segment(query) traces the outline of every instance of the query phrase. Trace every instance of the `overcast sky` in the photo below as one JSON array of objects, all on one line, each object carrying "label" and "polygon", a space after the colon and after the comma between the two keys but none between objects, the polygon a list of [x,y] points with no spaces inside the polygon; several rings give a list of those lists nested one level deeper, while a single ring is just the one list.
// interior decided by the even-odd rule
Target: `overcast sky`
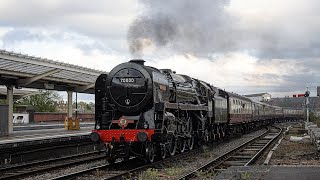
[{"label": "overcast sky", "polygon": [[[179,73],[189,75],[230,91],[244,94],[268,92],[274,97],[290,96],[297,93],[303,93],[308,85],[312,96],[316,95],[316,86],[320,84],[320,10],[320,2],[316,0],[235,0],[224,1],[220,0],[163,0],[159,1],[143,0],[93,0],[89,1],[81,0],[27,0],[0,0],[0,49],[4,49],[52,59],[101,70],[108,71],[118,64],[134,58],[142,58],[146,60],[146,64],[159,68],[170,68]],[[92,99],[92,96],[79,96],[85,100]]]}]

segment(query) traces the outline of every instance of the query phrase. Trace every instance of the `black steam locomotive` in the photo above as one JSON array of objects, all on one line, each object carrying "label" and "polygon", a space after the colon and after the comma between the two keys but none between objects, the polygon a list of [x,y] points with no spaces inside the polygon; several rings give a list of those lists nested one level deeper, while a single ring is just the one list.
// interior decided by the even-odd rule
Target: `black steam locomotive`
[{"label": "black steam locomotive", "polygon": [[102,74],[97,78],[95,86],[95,130],[92,131],[91,138],[95,142],[104,142],[106,146],[106,153],[110,162],[114,162],[116,158],[129,158],[131,155],[145,159],[150,162],[153,162],[156,156],[162,158],[193,149],[197,145],[204,144],[219,139],[236,132],[245,132],[258,126],[267,124],[278,119],[284,119],[301,118],[303,112],[295,110],[289,112],[282,108],[272,106],[258,102],[254,102],[247,98],[215,87],[203,81],[184,75],[177,74],[169,69],[158,69],[149,66],[145,66],[143,60],[132,60],[126,63],[123,63],[115,67],[108,75]]}]

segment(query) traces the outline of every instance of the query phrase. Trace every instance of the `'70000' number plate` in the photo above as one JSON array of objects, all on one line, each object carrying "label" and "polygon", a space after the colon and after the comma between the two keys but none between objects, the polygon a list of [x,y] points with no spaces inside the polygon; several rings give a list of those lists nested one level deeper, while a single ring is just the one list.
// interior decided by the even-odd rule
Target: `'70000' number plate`
[{"label": "'70000' number plate", "polygon": [[121,83],[135,83],[135,78],[119,78]]}]

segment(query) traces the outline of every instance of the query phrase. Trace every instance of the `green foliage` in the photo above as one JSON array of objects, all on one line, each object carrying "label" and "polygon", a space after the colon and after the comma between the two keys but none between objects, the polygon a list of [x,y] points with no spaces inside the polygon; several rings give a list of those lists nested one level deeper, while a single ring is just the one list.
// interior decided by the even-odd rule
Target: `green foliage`
[{"label": "green foliage", "polygon": [[[83,113],[92,113],[93,111],[94,103],[90,102],[91,103],[87,103],[82,101],[78,101],[77,106],[78,112]],[[77,103],[73,102],[73,108],[77,109],[76,108],[76,104]]]},{"label": "green foliage", "polygon": [[36,112],[56,112],[56,108],[57,102],[61,100],[62,99],[60,95],[56,92],[47,90],[39,90],[39,93],[28,96],[16,101],[16,104],[21,105],[30,105],[34,107]]},{"label": "green foliage", "polygon": [[88,104],[86,104],[86,109],[91,110],[92,109],[90,105]]},{"label": "green foliage", "polygon": [[240,179],[243,180],[250,180],[251,178],[251,173],[247,172],[241,172],[240,175]]},{"label": "green foliage", "polygon": [[310,112],[309,116],[309,120],[312,122],[316,123],[318,126],[319,128],[320,126],[320,117],[315,114],[314,112]]},{"label": "green foliage", "polygon": [[200,179],[214,179],[216,175],[213,171],[205,171],[199,170],[201,171],[197,171],[196,174],[197,178]]},{"label": "green foliage", "polygon": [[212,153],[209,147],[205,146],[201,147],[203,148],[203,151],[200,155],[200,157],[204,158],[208,158],[212,157]]},{"label": "green foliage", "polygon": [[6,104],[6,100],[4,99],[0,99],[0,105],[5,105]]},{"label": "green foliage", "polygon": [[150,168],[145,171],[141,173],[140,172],[138,179],[141,180],[147,180],[145,179],[151,180],[155,180],[160,179],[158,170],[156,169]]},{"label": "green foliage", "polygon": [[104,172],[102,171],[99,170],[101,169],[96,169],[95,173],[97,177],[102,177],[104,174]]},{"label": "green foliage", "polygon": [[165,173],[163,174],[166,174],[170,176],[177,176],[183,174],[185,170],[185,168],[177,167],[172,167],[168,168],[165,168],[163,172]]}]

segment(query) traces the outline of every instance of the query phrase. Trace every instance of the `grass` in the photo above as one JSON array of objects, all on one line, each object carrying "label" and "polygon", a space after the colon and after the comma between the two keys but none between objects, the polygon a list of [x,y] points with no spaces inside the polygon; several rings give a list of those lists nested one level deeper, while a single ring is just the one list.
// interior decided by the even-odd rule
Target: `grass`
[{"label": "grass", "polygon": [[244,171],[246,172],[241,172],[240,175],[240,179],[243,180],[250,180],[251,178],[251,173]]},{"label": "grass", "polygon": [[163,173],[169,176],[174,176],[172,177],[181,175],[185,172],[185,168],[177,167],[172,167],[168,168],[165,168],[163,171]]},{"label": "grass", "polygon": [[201,171],[197,171],[196,174],[197,178],[200,179],[214,179],[216,175],[213,171],[205,171],[199,170]]},{"label": "grass", "polygon": [[203,151],[200,155],[200,157],[204,158],[208,158],[212,157],[212,154],[210,148],[205,146],[204,148],[203,146]]},{"label": "grass", "polygon": [[141,173],[140,172],[138,179],[141,180],[155,180],[160,179],[158,170],[153,168],[150,168],[145,171]]},{"label": "grass", "polygon": [[320,117],[315,114],[314,112],[310,112],[309,118],[311,122],[312,122],[316,123],[319,128],[320,126]]},{"label": "grass", "polygon": [[96,176],[98,177],[102,177],[103,175],[103,171],[100,171],[98,168],[96,171]]}]

